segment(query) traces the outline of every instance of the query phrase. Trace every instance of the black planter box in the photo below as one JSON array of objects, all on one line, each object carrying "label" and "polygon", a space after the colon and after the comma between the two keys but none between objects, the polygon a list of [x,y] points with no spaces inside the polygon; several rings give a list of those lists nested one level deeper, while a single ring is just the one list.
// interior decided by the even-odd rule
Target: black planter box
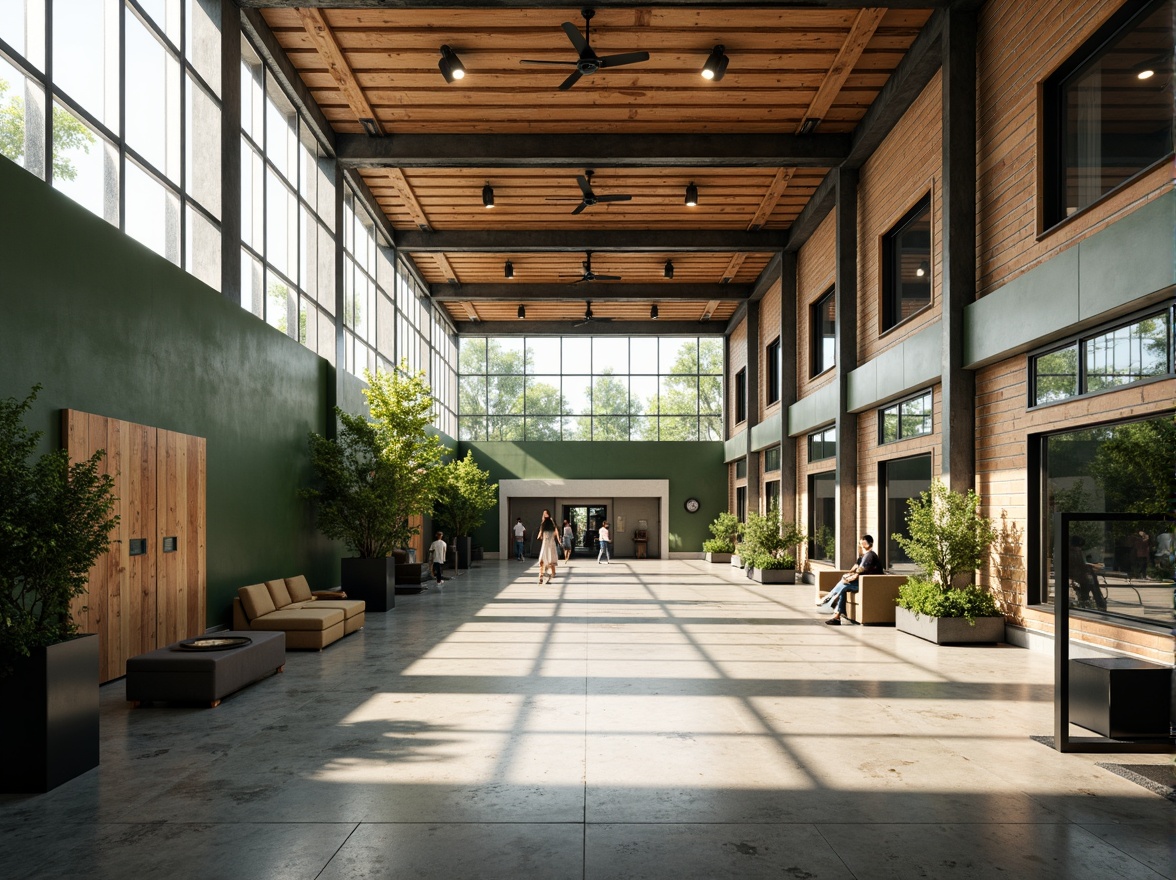
[{"label": "black planter box", "polygon": [[17,663],[13,673],[0,680],[0,697],[4,718],[0,725],[0,752],[5,756],[0,765],[0,793],[36,793],[48,791],[99,765],[99,640],[97,634],[88,634],[45,648],[35,649],[30,657]]},{"label": "black planter box", "polygon": [[369,558],[360,558],[350,557],[341,559],[341,585],[349,598],[363,600],[366,604],[366,612],[385,612],[395,607],[395,559],[391,557]]},{"label": "black planter box", "polygon": [[1111,738],[1162,738],[1168,736],[1171,722],[1171,668],[1131,658],[1082,658],[1070,660],[1069,694],[1071,722]]},{"label": "black planter box", "polygon": [[457,564],[459,569],[469,569],[472,555],[472,538],[467,536],[463,537],[458,536],[454,539],[456,544],[457,552]]}]

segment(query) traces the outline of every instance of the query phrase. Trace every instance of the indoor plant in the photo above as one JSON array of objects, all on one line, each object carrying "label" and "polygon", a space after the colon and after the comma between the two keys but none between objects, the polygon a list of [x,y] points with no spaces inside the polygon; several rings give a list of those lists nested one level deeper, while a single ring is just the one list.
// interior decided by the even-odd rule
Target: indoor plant
[{"label": "indoor plant", "polygon": [[954,491],[936,479],[928,491],[908,500],[907,536],[895,533],[892,537],[920,569],[920,575],[911,577],[900,589],[896,612],[896,628],[936,643],[983,642],[1003,641],[1004,619],[991,592],[972,583],[976,570],[986,561],[996,533],[993,521],[980,513],[980,497],[971,489],[965,494]]},{"label": "indoor plant", "polygon": [[702,546],[705,554],[706,561],[712,563],[729,563],[735,550],[735,543],[743,529],[743,525],[734,514],[726,511],[720,513],[708,527],[714,537],[703,542]]},{"label": "indoor plant", "polygon": [[478,467],[471,449],[462,459],[454,459],[440,468],[438,481],[437,504],[434,514],[434,522],[456,540],[459,567],[468,569],[471,553],[471,532],[484,523],[484,513],[498,503],[498,484],[489,482],[489,471],[484,471]]},{"label": "indoor plant", "polygon": [[[117,522],[112,477],[98,472],[104,450],[72,465],[65,448],[33,457],[43,432],[29,432],[23,420],[41,388],[38,384],[24,401],[0,400],[0,698],[6,716],[0,727],[0,747],[9,758],[0,765],[0,791],[46,791],[98,765],[98,636],[78,635],[70,604],[86,592],[90,568],[110,547],[109,533]],[[50,711],[51,706],[68,707],[68,711]]]},{"label": "indoor plant", "polygon": [[779,508],[773,503],[766,514],[749,513],[743,529],[743,542],[740,546],[741,555],[749,578],[761,583],[795,583],[796,561],[792,551],[807,538],[791,521],[781,525]]},{"label": "indoor plant", "polygon": [[302,492],[303,497],[316,503],[318,529],[327,537],[342,540],[357,556],[341,560],[341,584],[351,597],[364,599],[371,611],[386,611],[395,604],[395,562],[390,553],[406,546],[420,529],[410,525],[410,517],[425,513],[431,505],[443,452],[439,437],[428,432],[433,401],[422,373],[412,376],[392,373],[364,371],[368,386],[364,390],[372,419],[337,410],[338,434],[334,440],[312,433],[308,441],[317,485]]}]

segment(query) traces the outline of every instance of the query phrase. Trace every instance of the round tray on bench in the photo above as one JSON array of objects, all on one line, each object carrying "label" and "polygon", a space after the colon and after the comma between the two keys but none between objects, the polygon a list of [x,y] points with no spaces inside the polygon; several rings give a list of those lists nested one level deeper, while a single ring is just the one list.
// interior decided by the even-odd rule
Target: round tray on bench
[{"label": "round tray on bench", "polygon": [[220,651],[243,647],[252,643],[252,639],[240,636],[228,637],[217,637],[213,636],[189,639],[181,641],[176,645],[176,650],[193,651]]}]

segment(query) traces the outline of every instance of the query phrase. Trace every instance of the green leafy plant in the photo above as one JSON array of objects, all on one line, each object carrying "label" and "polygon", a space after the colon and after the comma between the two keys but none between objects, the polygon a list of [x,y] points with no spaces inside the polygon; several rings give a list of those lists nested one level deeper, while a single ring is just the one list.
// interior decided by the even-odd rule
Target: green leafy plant
[{"label": "green leafy plant", "polygon": [[910,578],[901,588],[897,605],[915,613],[941,617],[965,617],[974,625],[975,616],[994,616],[999,613],[994,596],[990,592],[971,583],[960,584],[966,577],[970,582],[976,570],[988,560],[989,550],[997,535],[993,521],[980,512],[980,497],[971,489],[965,494],[954,491],[936,479],[930,489],[908,500],[907,535],[895,534],[891,536],[921,570],[921,576]]},{"label": "green leafy plant", "polygon": [[734,514],[725,511],[720,513],[708,527],[714,537],[703,542],[703,551],[711,553],[734,553],[735,545],[743,530],[743,525]]},{"label": "green leafy plant", "polygon": [[743,529],[743,541],[740,547],[740,558],[748,568],[783,569],[795,568],[795,558],[791,551],[808,538],[793,522],[786,522],[781,526],[779,508],[773,503],[767,514],[749,513]]},{"label": "green leafy plant", "polygon": [[733,553],[735,548],[734,544],[730,540],[722,538],[705,539],[702,545],[703,551],[707,553]]},{"label": "green leafy plant", "polygon": [[67,449],[50,452],[31,460],[43,433],[29,431],[23,420],[41,388],[37,384],[23,402],[11,397],[0,402],[0,624],[0,677],[10,673],[17,660],[28,656],[31,650],[67,640],[78,633],[69,608],[73,600],[87,591],[89,571],[97,559],[109,549],[109,534],[120,518],[112,513],[116,501],[113,478],[98,471],[105,450],[96,451],[89,459],[71,464]]},{"label": "green leafy plant", "polygon": [[[337,439],[328,439],[313,433],[309,437],[311,461],[317,485],[300,494],[316,504],[318,528],[325,536],[344,541],[348,548],[365,558],[386,557],[394,549],[406,546],[420,528],[409,526],[409,518],[427,512],[433,503],[444,451],[438,436],[429,433],[433,400],[423,372],[414,375],[364,371],[369,386],[364,390],[372,420],[336,409],[339,426]],[[402,361],[401,370],[407,371],[407,363]]]},{"label": "green leafy plant", "polygon": [[454,536],[467,536],[475,529],[484,523],[484,513],[495,506],[498,500],[498,484],[489,482],[489,471],[480,470],[470,450],[463,459],[454,459],[440,468],[439,475],[437,506],[433,519]]}]

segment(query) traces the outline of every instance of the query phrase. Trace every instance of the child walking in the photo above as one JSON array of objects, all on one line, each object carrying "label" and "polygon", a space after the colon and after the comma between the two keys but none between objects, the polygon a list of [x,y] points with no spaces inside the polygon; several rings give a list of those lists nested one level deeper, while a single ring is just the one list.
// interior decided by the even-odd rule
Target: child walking
[{"label": "child walking", "polygon": [[429,554],[432,564],[432,571],[437,585],[443,584],[444,579],[441,574],[446,560],[447,545],[443,542],[443,531],[436,531],[434,542],[430,545]]}]

